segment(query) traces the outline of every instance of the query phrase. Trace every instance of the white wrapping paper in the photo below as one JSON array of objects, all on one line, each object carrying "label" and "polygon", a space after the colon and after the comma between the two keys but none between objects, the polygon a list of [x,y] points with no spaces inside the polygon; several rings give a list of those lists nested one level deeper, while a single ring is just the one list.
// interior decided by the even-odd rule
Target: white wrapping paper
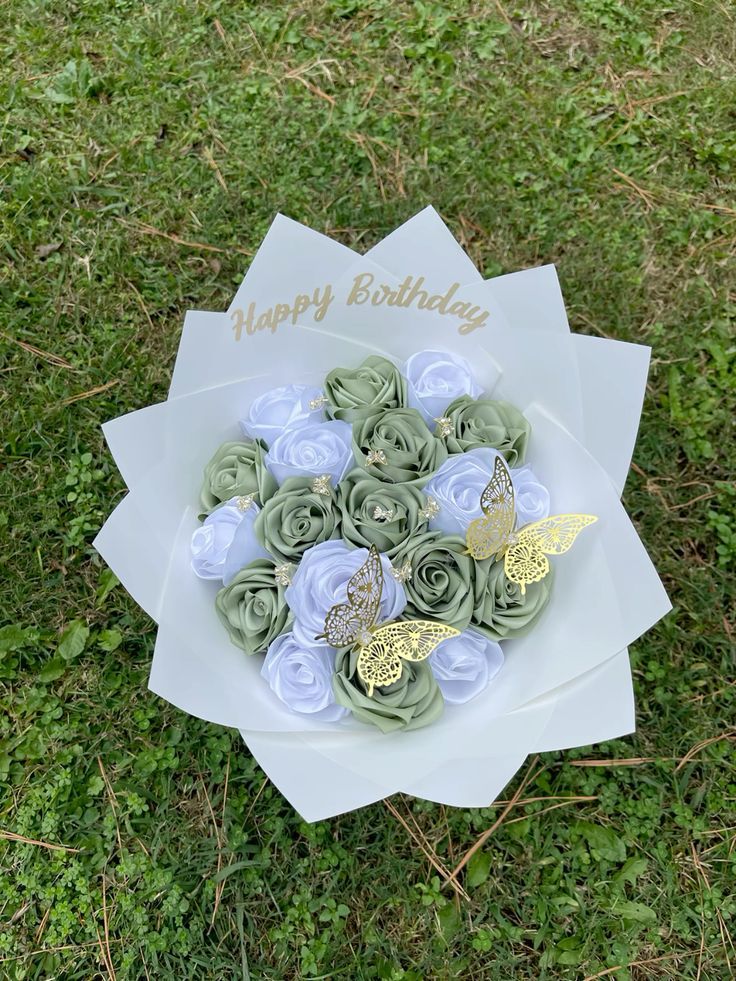
[{"label": "white wrapping paper", "polygon": [[[237,728],[267,774],[305,819],[313,821],[355,808],[400,791],[458,806],[488,806],[530,752],[568,748],[622,735],[634,729],[633,691],[626,648],[671,608],[659,579],[619,500],[630,464],[644,395],[649,348],[570,334],[555,269],[549,266],[484,281],[434,210],[427,207],[363,256],[280,215],[275,219],[227,313],[190,312],[186,318],[168,400],[113,420],[103,430],[129,491],[96,538],[95,545],[135,599],[159,625],[150,681],[151,690],[195,716]],[[338,725],[310,721],[287,711],[260,678],[260,658],[247,658],[230,643],[214,612],[215,587],[191,574],[189,552],[203,467],[220,441],[238,437],[238,422],[255,396],[281,383],[319,383],[332,366],[358,364],[368,353],[380,353],[400,363],[417,350],[434,347],[455,351],[468,359],[485,391],[514,403],[533,423],[527,460],[551,491],[553,509],[597,514],[595,533],[581,536],[572,551],[556,559],[552,600],[530,635],[504,644],[506,664],[487,691],[463,706],[448,707],[439,722],[421,730],[386,735],[351,720]],[[410,276],[431,296],[451,295],[485,325],[460,332],[465,319],[437,309],[347,301],[357,282],[395,290]],[[235,337],[234,326],[251,309],[251,324],[266,310],[292,305],[295,297],[323,297],[328,284],[333,298],[319,310],[315,302],[277,327]]]}]

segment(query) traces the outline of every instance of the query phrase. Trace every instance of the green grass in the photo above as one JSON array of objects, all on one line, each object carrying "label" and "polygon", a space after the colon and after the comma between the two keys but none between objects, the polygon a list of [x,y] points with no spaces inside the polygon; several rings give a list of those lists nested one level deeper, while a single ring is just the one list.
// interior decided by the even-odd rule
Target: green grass
[{"label": "green grass", "polygon": [[[730,978],[736,970],[731,936],[736,908],[736,771],[733,752],[736,524],[734,414],[736,8],[731,0],[508,2],[353,0],[255,3],[181,0],[5,0],[3,18],[0,234],[0,535],[2,540],[0,612],[0,830],[76,850],[2,840],[0,978],[96,978],[577,979]],[[305,826],[268,782],[235,733],[184,716],[146,691],[155,628],[108,574],[89,542],[124,490],[100,435],[101,421],[164,398],[186,309],[224,309],[277,209],[362,249],[432,201],[487,276],[548,261],[557,263],[574,329],[653,345],[651,382],[625,502],[669,589],[676,610],[631,650],[638,704],[637,736],[543,759],[523,797],[594,796],[542,813],[552,800],[522,805],[496,830],[461,880],[470,897],[458,903],[395,815],[383,803],[316,826]],[[412,816],[441,862],[451,867],[499,816],[500,809],[454,810],[408,799],[393,799],[400,816]],[[574,766],[589,757],[641,759],[636,765]]]}]

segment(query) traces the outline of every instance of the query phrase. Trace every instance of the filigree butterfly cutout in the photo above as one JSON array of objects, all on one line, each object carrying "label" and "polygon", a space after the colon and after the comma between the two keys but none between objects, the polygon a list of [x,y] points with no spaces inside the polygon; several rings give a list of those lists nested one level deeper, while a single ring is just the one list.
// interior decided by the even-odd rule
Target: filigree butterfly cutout
[{"label": "filigree butterfly cutout", "polygon": [[379,554],[375,546],[371,546],[367,560],[349,581],[347,588],[347,603],[334,605],[327,614],[324,633],[318,639],[324,638],[334,647],[359,649],[356,671],[367,690],[368,696],[372,696],[375,686],[383,687],[400,680],[404,661],[421,661],[427,658],[441,642],[460,633],[457,629],[433,621],[421,620],[397,621],[376,626],[384,580]]},{"label": "filigree butterfly cutout", "polygon": [[515,510],[514,493],[510,473],[500,455],[495,461],[492,478],[481,495],[480,504],[483,516],[472,521],[466,532],[467,551],[475,558],[481,560],[492,556],[504,558],[504,571],[509,580],[519,585],[523,596],[527,585],[541,580],[548,574],[550,567],[547,556],[561,554],[569,550],[582,529],[598,520],[596,516],[584,514],[559,514],[531,523],[515,531]]}]

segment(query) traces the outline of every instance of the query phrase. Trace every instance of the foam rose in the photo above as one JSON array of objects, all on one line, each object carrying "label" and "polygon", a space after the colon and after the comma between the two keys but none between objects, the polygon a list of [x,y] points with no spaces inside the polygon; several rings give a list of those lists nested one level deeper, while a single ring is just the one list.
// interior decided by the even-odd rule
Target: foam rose
[{"label": "foam rose", "polygon": [[336,703],[332,685],[336,650],[325,644],[302,645],[291,631],[280,635],[270,645],[260,674],[278,698],[292,711],[324,721],[334,722],[348,714],[348,710]]},{"label": "foam rose", "polygon": [[200,496],[201,506],[207,514],[223,502],[237,496],[255,495],[259,503],[263,503],[276,489],[276,481],[264,464],[263,448],[258,442],[246,440],[225,442],[219,447],[206,466]]},{"label": "foam rose", "polygon": [[476,398],[481,394],[482,389],[476,382],[469,364],[464,358],[447,352],[432,350],[417,352],[408,359],[404,368],[408,386],[408,405],[418,410],[427,423],[432,428],[435,420],[443,416],[448,406],[457,398],[464,395]]},{"label": "foam rose", "polygon": [[[334,605],[347,602],[347,582],[367,561],[369,553],[367,548],[351,549],[340,539],[321,543],[306,551],[285,594],[286,601],[294,617],[294,634],[301,644],[312,645],[317,636],[323,633],[327,613]],[[396,619],[404,609],[407,601],[403,587],[391,576],[391,562],[383,553],[380,557],[384,576],[384,581],[378,617],[379,622]]]},{"label": "foam rose", "polygon": [[247,417],[241,420],[240,425],[245,435],[254,439],[261,439],[268,447],[282,432],[301,428],[321,421],[323,417],[323,409],[319,406],[311,408],[310,403],[319,398],[323,393],[316,387],[304,385],[288,385],[272,389],[261,395],[252,402]]},{"label": "foam rose", "polygon": [[352,449],[352,429],[349,423],[336,420],[322,423],[311,423],[298,429],[286,431],[276,438],[265,457],[266,467],[281,485],[288,477],[297,477],[329,475],[333,485],[339,482],[354,465]]},{"label": "foam rose", "polygon": [[253,526],[260,508],[253,502],[244,510],[238,507],[238,498],[232,498],[210,514],[193,534],[191,541],[191,563],[193,571],[201,578],[219,580],[227,583],[235,573],[256,558],[269,556],[256,539]]},{"label": "foam rose", "polygon": [[429,663],[446,703],[451,704],[462,704],[475,697],[483,691],[502,666],[504,659],[500,645],[472,629],[467,629],[460,634],[442,642],[430,656]]},{"label": "foam rose", "polygon": [[[498,450],[488,447],[480,447],[461,454],[450,456],[424,486],[424,494],[436,500],[440,508],[438,514],[429,521],[429,528],[448,534],[464,535],[471,521],[482,516],[480,498],[492,475],[495,459],[501,455]],[[517,526],[549,516],[550,494],[528,465],[522,468],[510,470],[515,499]]]}]

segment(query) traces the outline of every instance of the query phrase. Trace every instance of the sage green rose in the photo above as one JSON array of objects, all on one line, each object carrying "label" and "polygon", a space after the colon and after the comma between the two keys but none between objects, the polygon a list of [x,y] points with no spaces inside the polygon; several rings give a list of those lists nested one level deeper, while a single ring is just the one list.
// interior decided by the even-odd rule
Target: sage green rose
[{"label": "sage green rose", "polygon": [[[420,488],[445,460],[449,454],[443,441],[431,433],[419,412],[413,408],[375,409],[367,416],[353,424],[353,450],[359,465],[363,465],[367,473],[382,481],[399,484],[413,482]],[[371,450],[374,455],[373,462],[368,463]],[[381,454],[381,460],[375,458],[375,454]]]},{"label": "sage green rose", "polygon": [[428,517],[419,514],[427,501],[419,488],[412,484],[392,484],[381,481],[360,469],[354,469],[337,486],[337,502],[342,518],[341,531],[344,541],[357,547],[369,547],[373,545],[391,559],[401,547],[406,539],[418,529],[426,530]]},{"label": "sage green rose", "polygon": [[470,624],[476,605],[476,586],[478,575],[485,584],[485,569],[467,553],[465,539],[456,535],[449,536],[439,532],[426,532],[409,539],[397,553],[393,564],[399,569],[408,561],[411,566],[411,577],[403,583],[407,599],[404,618],[432,619],[462,631]]},{"label": "sage green rose", "polygon": [[451,421],[454,430],[446,437],[447,450],[452,454],[465,452],[475,448],[488,446],[498,450],[511,468],[523,465],[531,429],[530,424],[520,411],[507,402],[487,399],[477,399],[464,395],[453,401],[448,407],[445,414]]},{"label": "sage green rose", "polygon": [[522,636],[532,627],[546,606],[551,592],[553,575],[552,569],[542,581],[527,585],[524,595],[518,585],[506,578],[503,561],[487,561],[477,565],[485,567],[485,577],[477,580],[476,601],[471,624],[495,642]]},{"label": "sage green rose", "polygon": [[208,513],[221,503],[237,496],[255,495],[256,502],[263,504],[277,489],[277,482],[265,466],[263,446],[255,440],[225,442],[221,445],[205,468],[200,498],[203,509]]},{"label": "sage green rose", "polygon": [[400,679],[390,686],[374,688],[373,694],[369,698],[357,674],[358,652],[343,651],[337,653],[333,683],[333,689],[337,703],[351,711],[355,718],[364,723],[375,725],[385,733],[401,730],[419,729],[436,721],[444,710],[444,700],[428,662],[404,662]]},{"label": "sage green rose", "polygon": [[332,418],[353,422],[363,418],[376,408],[393,408],[404,407],[407,403],[407,387],[405,379],[395,365],[383,357],[370,355],[357,369],[339,368],[334,369],[327,375],[324,385],[324,392],[329,401],[325,411]]},{"label": "sage green rose", "polygon": [[317,493],[311,489],[314,478],[293,477],[286,479],[273,496],[266,501],[255,520],[254,529],[257,539],[279,563],[298,562],[303,552],[312,546],[333,538],[339,538],[341,516],[334,489],[330,486],[327,494]]},{"label": "sage green rose", "polygon": [[277,583],[274,574],[275,564],[267,559],[256,559],[239,571],[227,586],[218,591],[216,599],[216,610],[233,643],[245,651],[247,655],[265,653],[273,640],[286,629],[291,619],[290,612],[285,600],[285,588]]}]

